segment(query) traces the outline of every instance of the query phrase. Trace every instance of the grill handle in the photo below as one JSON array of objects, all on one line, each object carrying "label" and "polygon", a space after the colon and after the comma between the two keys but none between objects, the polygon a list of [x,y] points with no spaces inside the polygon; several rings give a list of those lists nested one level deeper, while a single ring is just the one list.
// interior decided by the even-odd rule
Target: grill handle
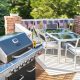
[{"label": "grill handle", "polygon": [[30,73],[31,72],[33,72],[36,68],[35,66],[34,68],[30,70],[25,70]]},{"label": "grill handle", "polygon": [[23,80],[24,78],[24,76],[23,75],[19,75],[22,77],[18,80]]},{"label": "grill handle", "polygon": [[18,58],[22,56],[23,55],[14,56],[13,54],[12,58]]},{"label": "grill handle", "polygon": [[[13,55],[12,58],[18,58],[22,56],[23,55],[19,55],[17,56]],[[28,47],[28,49],[31,49],[33,47]]]}]

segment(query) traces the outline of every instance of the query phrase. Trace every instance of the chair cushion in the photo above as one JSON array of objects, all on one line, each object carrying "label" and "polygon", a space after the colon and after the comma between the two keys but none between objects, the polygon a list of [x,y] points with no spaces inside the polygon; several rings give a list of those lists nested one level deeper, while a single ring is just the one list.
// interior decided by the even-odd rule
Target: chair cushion
[{"label": "chair cushion", "polygon": [[72,51],[72,54],[80,55],[80,47],[75,48],[69,47],[69,50]]},{"label": "chair cushion", "polygon": [[42,44],[44,49],[45,48],[57,48],[58,46],[57,42],[55,41],[51,41],[49,42],[43,42]]}]

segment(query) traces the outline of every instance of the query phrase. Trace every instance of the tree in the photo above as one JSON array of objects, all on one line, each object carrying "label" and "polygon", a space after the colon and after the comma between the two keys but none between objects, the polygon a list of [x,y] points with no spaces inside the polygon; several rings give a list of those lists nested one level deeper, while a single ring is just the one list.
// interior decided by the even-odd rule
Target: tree
[{"label": "tree", "polygon": [[31,6],[33,10],[32,9],[31,16],[33,16],[35,18],[51,18],[53,15],[53,11],[50,7],[46,5],[46,2],[49,0],[38,0],[34,1],[36,0],[31,0]]},{"label": "tree", "polygon": [[65,6],[64,11],[69,18],[72,18],[76,15],[80,15],[80,9],[79,11],[80,7],[80,0],[69,0],[67,4]]},{"label": "tree", "polygon": [[32,9],[31,15],[35,18],[58,18],[63,15],[66,13],[63,13],[63,9],[67,0],[66,1],[62,0],[40,0],[34,1],[36,0],[31,0],[31,4],[33,11]]},{"label": "tree", "polygon": [[53,11],[50,7],[46,6],[43,7],[39,6],[41,7],[35,8],[33,9],[31,13],[31,14],[35,19],[39,18],[37,19],[42,18],[51,18],[53,15]]},{"label": "tree", "polygon": [[60,18],[61,16],[66,17],[67,17],[67,16],[64,11],[65,4],[70,0],[52,0],[51,4],[49,6],[53,9],[55,14],[56,14],[56,18]]},{"label": "tree", "polygon": [[[1,0],[0,3],[0,27],[4,27],[4,16],[8,15],[8,7],[7,0],[5,1],[6,0]],[[5,3],[4,4],[4,2],[5,2]],[[7,7],[7,8],[6,9],[6,7]]]},{"label": "tree", "polygon": [[31,0],[31,4],[32,10],[31,15],[35,18],[72,18],[76,15],[79,15],[80,13],[80,9],[79,11],[80,5],[80,0],[40,0],[34,1],[36,0]]},{"label": "tree", "polygon": [[36,18],[66,18],[66,17],[70,18],[74,18],[75,15],[80,15],[80,9],[79,11],[80,7],[80,0],[0,0],[0,27],[3,27],[4,25],[4,17],[5,15],[9,15],[9,14],[12,8],[13,9],[17,7],[19,9],[17,9],[19,13],[20,16],[25,19]]},{"label": "tree", "polygon": [[27,19],[33,18],[32,17],[30,14],[30,13],[32,9],[30,5],[30,0],[8,0],[9,4],[11,4],[9,8],[9,10],[13,9],[17,7],[18,9],[19,14],[22,18]]}]

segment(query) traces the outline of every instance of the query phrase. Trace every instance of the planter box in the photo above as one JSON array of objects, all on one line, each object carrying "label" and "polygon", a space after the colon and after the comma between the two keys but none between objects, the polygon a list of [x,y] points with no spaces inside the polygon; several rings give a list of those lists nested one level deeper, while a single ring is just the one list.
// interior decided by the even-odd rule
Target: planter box
[{"label": "planter box", "polygon": [[10,16],[18,16],[20,14],[16,13],[10,13]]}]

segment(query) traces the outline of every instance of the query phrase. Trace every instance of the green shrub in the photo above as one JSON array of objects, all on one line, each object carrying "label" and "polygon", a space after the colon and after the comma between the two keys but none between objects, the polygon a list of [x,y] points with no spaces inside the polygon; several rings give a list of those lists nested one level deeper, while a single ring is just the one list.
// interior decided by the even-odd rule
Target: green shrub
[{"label": "green shrub", "polygon": [[0,28],[0,36],[5,35],[5,28],[3,27],[4,28]]},{"label": "green shrub", "polygon": [[13,7],[10,11],[10,13],[18,13],[18,8],[16,6],[14,9]]}]

